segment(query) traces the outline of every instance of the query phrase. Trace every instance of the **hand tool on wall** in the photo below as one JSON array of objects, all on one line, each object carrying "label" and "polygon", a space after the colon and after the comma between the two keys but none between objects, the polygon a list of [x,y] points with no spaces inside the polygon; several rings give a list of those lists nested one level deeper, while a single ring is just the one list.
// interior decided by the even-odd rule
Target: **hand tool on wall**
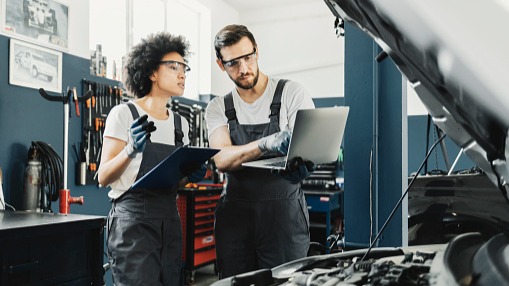
[{"label": "hand tool on wall", "polygon": [[121,103],[122,101],[122,90],[120,88],[116,87],[116,99],[115,104],[117,105]]},{"label": "hand tool on wall", "polygon": [[[64,150],[63,157],[64,155],[63,182],[63,189],[59,190],[59,212],[62,214],[68,214],[70,209],[70,204],[75,203],[83,204],[83,197],[75,198],[70,197],[70,191],[67,187],[67,174],[68,152],[68,124],[69,120],[67,114],[69,114],[69,101],[72,94],[72,90],[68,89],[67,93],[63,93],[61,97],[59,96],[52,96],[48,94],[43,88],[39,88],[39,92],[41,96],[50,101],[62,102],[64,105]],[[91,92],[87,90],[87,93],[81,97],[77,97],[77,101],[85,101],[91,97]]]},{"label": "hand tool on wall", "polygon": [[94,86],[94,92],[96,104],[95,103],[94,110],[95,114],[98,114],[99,113],[97,101],[99,100],[99,84],[95,83]]},{"label": "hand tool on wall", "polygon": [[111,109],[113,105],[112,101],[113,91],[112,93],[112,88],[110,85],[108,88],[108,100],[109,102],[108,109]]},{"label": "hand tool on wall", "polygon": [[73,87],[72,90],[73,96],[73,100],[75,104],[75,108],[76,116],[79,117],[80,115],[80,111],[79,107],[77,94],[76,87]]},{"label": "hand tool on wall", "polygon": [[86,166],[88,166],[89,162],[88,150],[90,150],[90,142],[89,144],[91,130],[90,129],[92,125],[92,112],[96,105],[96,98],[93,92],[92,91],[92,84],[88,82],[88,91],[92,93],[91,98],[87,100],[88,116],[86,126],[84,131],[86,131],[87,135],[86,140],[86,144],[84,144],[83,149],[85,145],[88,148],[84,151],[85,155],[85,158]]},{"label": "hand tool on wall", "polygon": [[0,210],[4,210],[5,208],[5,202],[3,193],[2,184],[2,171],[0,167]]},{"label": "hand tool on wall", "polygon": [[107,84],[100,83],[90,80],[84,78],[82,81],[84,90],[90,90],[93,92],[92,96],[87,102],[86,108],[89,110],[83,114],[82,127],[82,144],[85,155],[86,168],[87,172],[87,184],[95,181],[94,176],[99,166],[103,140],[103,135],[107,116],[110,110],[115,106],[122,103],[122,89],[119,87]]}]

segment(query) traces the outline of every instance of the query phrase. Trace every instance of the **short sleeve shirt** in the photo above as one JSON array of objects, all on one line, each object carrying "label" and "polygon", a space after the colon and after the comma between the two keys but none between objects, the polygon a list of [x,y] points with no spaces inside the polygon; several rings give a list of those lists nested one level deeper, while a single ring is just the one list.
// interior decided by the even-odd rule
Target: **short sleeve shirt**
[{"label": "short sleeve shirt", "polygon": [[[128,140],[128,131],[134,119],[127,104],[122,104],[114,107],[108,115],[105,126],[104,137],[112,137],[127,142]],[[107,195],[111,198],[117,198],[131,187],[135,181],[141,165],[143,154],[138,153],[118,180],[110,184],[111,190]],[[151,135],[150,140],[155,143],[159,143],[171,145],[175,145],[174,126],[174,114],[169,110],[170,115],[168,119],[164,120],[155,119],[149,115],[148,120],[153,122],[157,129]],[[182,116],[182,130],[184,134],[183,143],[189,145],[189,122]],[[147,114],[136,102],[132,101],[140,116]]]},{"label": "short sleeve shirt", "polygon": [[[252,103],[247,103],[241,98],[236,89],[232,90],[233,100],[239,124],[261,124],[269,122],[270,108],[274,95],[275,90],[279,79],[269,77],[267,86],[262,96]],[[310,95],[301,84],[289,80],[284,87],[281,100],[280,119],[280,130],[293,130],[297,110],[302,109],[310,109],[314,108],[314,104]],[[209,137],[218,127],[227,126],[228,122],[225,112],[224,95],[213,99],[206,108],[205,118]]]}]

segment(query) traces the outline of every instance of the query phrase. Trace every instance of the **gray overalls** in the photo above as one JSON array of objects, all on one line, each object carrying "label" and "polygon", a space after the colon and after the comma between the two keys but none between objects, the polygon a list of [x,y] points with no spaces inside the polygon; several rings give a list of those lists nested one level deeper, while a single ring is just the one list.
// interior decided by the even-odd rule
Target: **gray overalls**
[{"label": "gray overalls", "polygon": [[[227,186],[217,204],[215,215],[215,228],[217,263],[220,278],[224,278],[250,271],[266,268],[272,268],[283,263],[307,256],[310,241],[309,234],[309,217],[304,195],[299,184],[293,184],[275,174],[271,174],[270,170],[251,168],[244,169],[227,173]],[[280,131],[279,120],[279,113],[283,88],[286,81],[279,80],[271,106],[270,122],[265,124],[247,125],[242,125],[238,123],[231,93],[225,96],[225,113],[228,119],[230,134],[233,145],[242,145]]]},{"label": "gray overalls", "polygon": [[[118,198],[113,200],[108,222],[108,253],[114,285],[179,285],[182,250],[182,234],[181,223],[176,204],[176,198],[177,186],[171,189],[130,189]],[[175,128],[175,146],[151,142],[147,140],[140,168],[136,179],[141,177],[179,146],[183,145],[183,134],[181,126],[181,117],[173,112]],[[133,118],[137,119],[139,115],[134,105],[128,102]],[[155,132],[165,132],[165,130],[158,130]]]}]

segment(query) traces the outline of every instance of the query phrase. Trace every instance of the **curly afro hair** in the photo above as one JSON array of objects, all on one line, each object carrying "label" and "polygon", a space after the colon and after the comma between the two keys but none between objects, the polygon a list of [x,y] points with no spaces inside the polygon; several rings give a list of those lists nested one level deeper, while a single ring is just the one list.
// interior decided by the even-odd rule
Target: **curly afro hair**
[{"label": "curly afro hair", "polygon": [[173,52],[179,53],[184,59],[186,63],[189,55],[189,42],[181,35],[176,36],[166,32],[152,34],[144,39],[131,50],[126,65],[126,78],[125,83],[126,87],[132,94],[138,98],[142,98],[149,93],[152,87],[152,83],[150,77],[158,68],[163,57],[167,54]]}]

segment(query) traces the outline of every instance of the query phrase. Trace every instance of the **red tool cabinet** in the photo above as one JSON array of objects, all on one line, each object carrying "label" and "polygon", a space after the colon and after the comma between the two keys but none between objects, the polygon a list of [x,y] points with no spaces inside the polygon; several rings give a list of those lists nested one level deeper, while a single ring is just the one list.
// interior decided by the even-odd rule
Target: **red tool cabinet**
[{"label": "red tool cabinet", "polygon": [[217,201],[223,189],[222,185],[220,186],[199,186],[195,188],[183,188],[178,190],[178,195],[177,204],[182,224],[183,236],[183,271],[185,282],[189,284],[194,282],[194,277],[195,269],[216,262],[215,243],[215,239],[213,230],[214,226],[214,213]]}]

